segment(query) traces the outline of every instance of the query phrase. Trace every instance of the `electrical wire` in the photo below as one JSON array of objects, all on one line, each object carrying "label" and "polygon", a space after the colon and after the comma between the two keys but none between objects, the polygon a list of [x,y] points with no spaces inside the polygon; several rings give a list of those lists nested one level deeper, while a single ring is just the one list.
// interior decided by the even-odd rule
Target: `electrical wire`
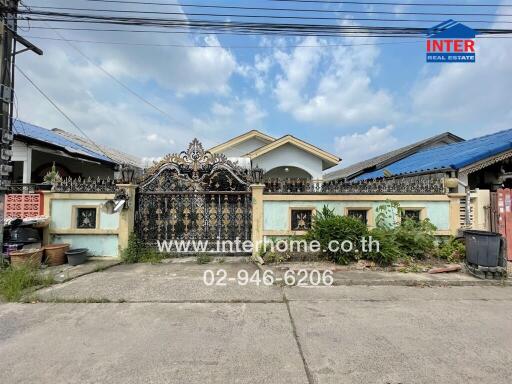
[{"label": "electrical wire", "polygon": [[249,46],[243,45],[245,46],[211,45],[196,45],[174,44],[139,43],[107,41],[83,40],[64,39],[38,36],[28,36],[22,36],[27,39],[35,39],[55,41],[64,41],[82,43],[116,45],[139,46],[165,47],[186,48],[204,48],[227,49],[264,49],[287,48],[316,48],[341,47],[385,45],[406,44],[424,42],[424,40],[401,41],[391,42],[359,43],[357,44],[335,44],[313,45],[303,45],[299,44],[291,45],[267,46],[255,45]]},{"label": "electrical wire", "polygon": [[[387,2],[365,1],[354,1],[332,0],[266,0],[269,1],[276,2],[299,3],[306,3],[329,4],[347,4],[370,5],[379,5],[402,6],[416,6],[457,7],[512,7],[512,4],[472,4],[450,3],[416,3],[394,2]],[[109,1],[107,0],[85,0],[88,1]]]},{"label": "electrical wire", "polygon": [[[133,10],[105,9],[91,8],[62,7],[43,6],[30,6],[30,10],[39,9],[48,9],[58,11],[85,11],[100,12],[123,13],[155,14],[170,15],[202,16],[217,17],[269,18],[286,19],[300,19],[323,20],[339,20],[339,17],[318,17],[314,16],[264,15],[202,13],[184,12],[153,11]],[[267,11],[271,10],[301,12],[315,12],[345,14],[372,14],[395,15],[436,16],[469,16],[492,17],[511,17],[512,14],[484,13],[451,13],[429,12],[412,12],[390,11],[379,11],[375,10],[367,11],[345,10],[301,10],[297,9],[253,7],[231,6],[211,6],[205,6],[216,9],[258,10]],[[193,7],[206,7],[194,4]]]},{"label": "electrical wire", "polygon": [[[512,7],[512,4],[485,4],[479,3],[480,4],[445,3],[417,3],[395,2],[364,1],[317,1],[309,0],[311,1],[289,0],[266,0],[268,1],[292,3],[302,3],[333,4],[363,5],[373,5],[396,6],[413,6],[425,7],[429,6],[444,7]],[[177,3],[151,2],[153,1],[144,2],[138,1],[116,0],[82,0],[87,2],[104,3],[133,4],[148,5],[157,5],[162,6],[173,5]],[[191,6],[185,3],[179,5],[186,6]]]},{"label": "electrical wire", "polygon": [[[49,16],[48,18],[31,18],[31,20],[40,21],[66,22],[104,24],[128,25],[135,26],[156,26],[170,28],[174,28],[179,27],[192,29],[233,31],[242,32],[272,32],[276,33],[291,32],[306,32],[312,34],[324,32],[348,35],[347,34],[364,31],[369,34],[418,35],[423,35],[432,30],[430,29],[417,27],[398,27],[366,26],[350,26],[335,24],[312,24],[290,23],[273,23],[263,22],[259,23],[251,22],[226,22],[206,20],[195,20],[148,18],[118,17],[99,15],[77,14],[46,12],[35,12],[33,13]],[[477,31],[481,34],[507,34],[512,32],[512,30],[502,29],[482,28]]]}]

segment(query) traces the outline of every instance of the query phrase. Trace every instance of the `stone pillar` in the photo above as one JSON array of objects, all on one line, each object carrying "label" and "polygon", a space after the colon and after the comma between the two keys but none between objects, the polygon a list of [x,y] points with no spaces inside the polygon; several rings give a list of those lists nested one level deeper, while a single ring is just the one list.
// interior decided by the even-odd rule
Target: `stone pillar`
[{"label": "stone pillar", "polygon": [[[49,191],[43,191],[41,197],[43,200],[43,215],[49,216],[51,221],[51,214],[52,198],[53,192]],[[50,244],[50,232],[51,222],[49,225],[43,228],[43,232],[42,245],[45,245]]]},{"label": "stone pillar", "polygon": [[130,234],[134,231],[135,211],[135,205],[136,191],[137,185],[129,184],[118,184],[117,187],[125,190],[129,199],[128,202],[128,209],[124,209],[120,212],[119,225],[119,230],[118,239],[120,251],[124,250],[128,245],[128,241]]},{"label": "stone pillar", "polygon": [[258,253],[258,249],[257,245],[263,243],[263,217],[264,213],[263,208],[263,194],[265,185],[261,184],[255,184],[251,185],[252,197],[252,231],[253,253],[254,258]]}]

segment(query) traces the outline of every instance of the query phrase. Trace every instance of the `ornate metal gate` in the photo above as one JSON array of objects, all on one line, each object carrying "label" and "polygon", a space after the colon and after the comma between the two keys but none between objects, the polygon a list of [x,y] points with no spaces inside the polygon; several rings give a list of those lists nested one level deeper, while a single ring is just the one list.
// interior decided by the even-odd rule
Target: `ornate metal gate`
[{"label": "ornate metal gate", "polygon": [[209,249],[215,248],[218,240],[247,240],[251,238],[251,197],[250,186],[252,179],[250,171],[239,167],[220,154],[213,154],[204,150],[200,142],[194,138],[187,151],[176,154],[170,154],[157,164],[150,168],[139,186],[136,201],[135,230],[140,239],[148,245],[153,246],[160,240],[197,240],[208,241]]}]

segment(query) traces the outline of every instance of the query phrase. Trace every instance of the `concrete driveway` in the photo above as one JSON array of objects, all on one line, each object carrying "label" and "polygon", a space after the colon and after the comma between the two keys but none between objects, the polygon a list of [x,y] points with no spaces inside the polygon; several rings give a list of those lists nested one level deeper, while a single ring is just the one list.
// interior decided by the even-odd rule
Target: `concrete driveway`
[{"label": "concrete driveway", "polygon": [[442,287],[430,288],[383,286],[289,287],[241,286],[229,281],[227,287],[205,287],[201,279],[205,269],[225,268],[230,276],[241,268],[254,268],[249,264],[202,265],[170,265],[119,266],[40,291],[38,297],[51,302],[32,304],[0,304],[0,375],[2,383],[323,383],[509,383],[512,375],[512,287]]}]

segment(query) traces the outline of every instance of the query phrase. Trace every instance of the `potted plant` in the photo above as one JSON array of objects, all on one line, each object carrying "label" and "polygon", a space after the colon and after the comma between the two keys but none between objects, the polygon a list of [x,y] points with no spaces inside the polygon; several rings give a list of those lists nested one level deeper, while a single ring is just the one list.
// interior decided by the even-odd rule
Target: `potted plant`
[{"label": "potted plant", "polygon": [[40,186],[40,189],[45,190],[51,190],[54,184],[58,182],[62,181],[62,178],[58,172],[54,161],[51,168],[51,169],[43,178],[43,182]]}]

